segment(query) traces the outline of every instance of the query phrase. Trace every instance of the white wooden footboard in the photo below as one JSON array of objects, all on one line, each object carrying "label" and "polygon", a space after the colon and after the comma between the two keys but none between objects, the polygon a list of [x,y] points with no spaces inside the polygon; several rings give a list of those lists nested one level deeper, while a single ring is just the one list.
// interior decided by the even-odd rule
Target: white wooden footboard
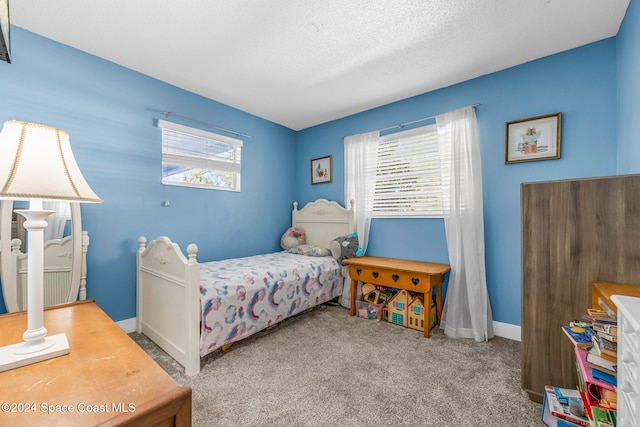
[{"label": "white wooden footboard", "polygon": [[185,373],[190,376],[200,372],[200,357],[199,352],[201,311],[200,307],[199,268],[196,258],[198,248],[194,243],[187,246],[188,260],[183,254],[178,245],[172,242],[168,237],[163,236],[151,241],[145,249],[146,237],[138,237],[137,266],[137,331],[146,335],[170,355],[185,368]]}]

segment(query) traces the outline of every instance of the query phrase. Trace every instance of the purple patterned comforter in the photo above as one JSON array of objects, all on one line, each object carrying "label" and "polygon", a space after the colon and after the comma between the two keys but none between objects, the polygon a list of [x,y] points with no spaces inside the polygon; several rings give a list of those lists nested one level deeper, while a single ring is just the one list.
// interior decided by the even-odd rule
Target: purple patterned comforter
[{"label": "purple patterned comforter", "polygon": [[200,264],[200,283],[202,315],[200,342],[200,353],[201,357],[228,343],[242,339],[313,306],[329,301],[342,293],[343,281],[342,268],[333,257],[314,257],[288,253],[284,251],[269,254],[204,263]]}]

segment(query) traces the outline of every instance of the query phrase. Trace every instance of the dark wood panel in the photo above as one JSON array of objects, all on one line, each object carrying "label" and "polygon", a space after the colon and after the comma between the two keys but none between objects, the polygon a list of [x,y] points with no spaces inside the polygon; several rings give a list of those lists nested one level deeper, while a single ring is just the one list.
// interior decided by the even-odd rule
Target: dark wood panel
[{"label": "dark wood panel", "polygon": [[574,388],[577,382],[571,345],[560,327],[581,316],[591,304],[591,283],[596,280],[621,283],[640,283],[640,175],[610,177],[521,184],[521,256],[522,314],[522,386],[534,400],[540,401],[545,384]]}]

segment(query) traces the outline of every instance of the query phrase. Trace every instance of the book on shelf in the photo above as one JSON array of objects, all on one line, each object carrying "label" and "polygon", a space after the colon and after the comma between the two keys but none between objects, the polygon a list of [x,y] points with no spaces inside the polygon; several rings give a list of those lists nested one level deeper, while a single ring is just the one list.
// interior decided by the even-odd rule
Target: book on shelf
[{"label": "book on shelf", "polygon": [[591,367],[593,369],[601,371],[614,376],[617,376],[617,363],[610,360],[604,358],[592,352],[593,348],[589,350],[586,358],[587,362]]},{"label": "book on shelf", "polygon": [[612,385],[617,387],[617,377],[608,373],[592,368],[592,376],[597,379],[604,381]]},{"label": "book on shelf", "polygon": [[617,324],[617,319],[615,318],[600,318],[587,315],[583,315],[582,318],[585,320],[590,322],[591,324],[596,323],[606,324],[613,325]]},{"label": "book on shelf", "polygon": [[606,355],[608,360],[617,360],[617,343],[609,341],[597,335],[592,335],[593,346],[599,354],[597,354],[603,357]]},{"label": "book on shelf", "polygon": [[586,348],[593,346],[593,333],[590,327],[578,327],[562,326],[562,330],[568,337],[574,345],[575,347]]},{"label": "book on shelf", "polygon": [[596,332],[594,331],[596,335],[600,338],[608,341],[617,344],[617,335],[613,335],[605,332],[599,331]]},{"label": "book on shelf", "polygon": [[[560,388],[546,385],[544,399],[551,415],[561,420],[571,423],[570,425],[589,427],[590,425],[584,403],[578,390]],[[562,404],[558,398],[558,394],[566,398],[566,404]],[[568,425],[566,424],[557,424],[560,425]]]},{"label": "book on shelf", "polygon": [[617,354],[614,356],[602,352],[599,345],[596,340],[591,348],[589,348],[589,352],[602,358],[612,362],[617,363]]},{"label": "book on shelf", "polygon": [[598,321],[594,321],[592,324],[592,328],[594,332],[598,333],[602,333],[613,336],[617,336],[617,323],[607,323]]},{"label": "book on shelf", "polygon": [[610,317],[608,312],[604,310],[596,309],[592,308],[588,308],[587,310],[587,314],[592,317],[597,318],[606,318]]},{"label": "book on shelf", "polygon": [[616,411],[603,409],[599,408],[593,408],[592,416],[591,418],[596,427],[616,427],[617,423],[617,415]]},{"label": "book on shelf", "polygon": [[594,390],[589,392],[598,399],[598,407],[604,409],[613,410],[617,410],[617,392],[615,391],[604,388],[595,389],[593,386]]}]

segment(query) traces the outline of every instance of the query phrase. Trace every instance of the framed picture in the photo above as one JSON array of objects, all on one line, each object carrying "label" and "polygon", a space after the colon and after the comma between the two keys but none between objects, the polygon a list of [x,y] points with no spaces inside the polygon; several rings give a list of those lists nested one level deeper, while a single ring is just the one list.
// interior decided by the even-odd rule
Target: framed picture
[{"label": "framed picture", "polygon": [[508,122],[506,124],[505,164],[542,160],[560,159],[561,129],[561,113],[540,116]]},{"label": "framed picture", "polygon": [[311,174],[311,183],[314,184],[327,183],[332,182],[332,156],[325,156],[327,157],[318,158],[311,160],[310,170]]},{"label": "framed picture", "polygon": [[10,0],[0,0],[0,60],[7,61],[5,62],[11,63],[11,53],[10,30],[9,2]]}]

